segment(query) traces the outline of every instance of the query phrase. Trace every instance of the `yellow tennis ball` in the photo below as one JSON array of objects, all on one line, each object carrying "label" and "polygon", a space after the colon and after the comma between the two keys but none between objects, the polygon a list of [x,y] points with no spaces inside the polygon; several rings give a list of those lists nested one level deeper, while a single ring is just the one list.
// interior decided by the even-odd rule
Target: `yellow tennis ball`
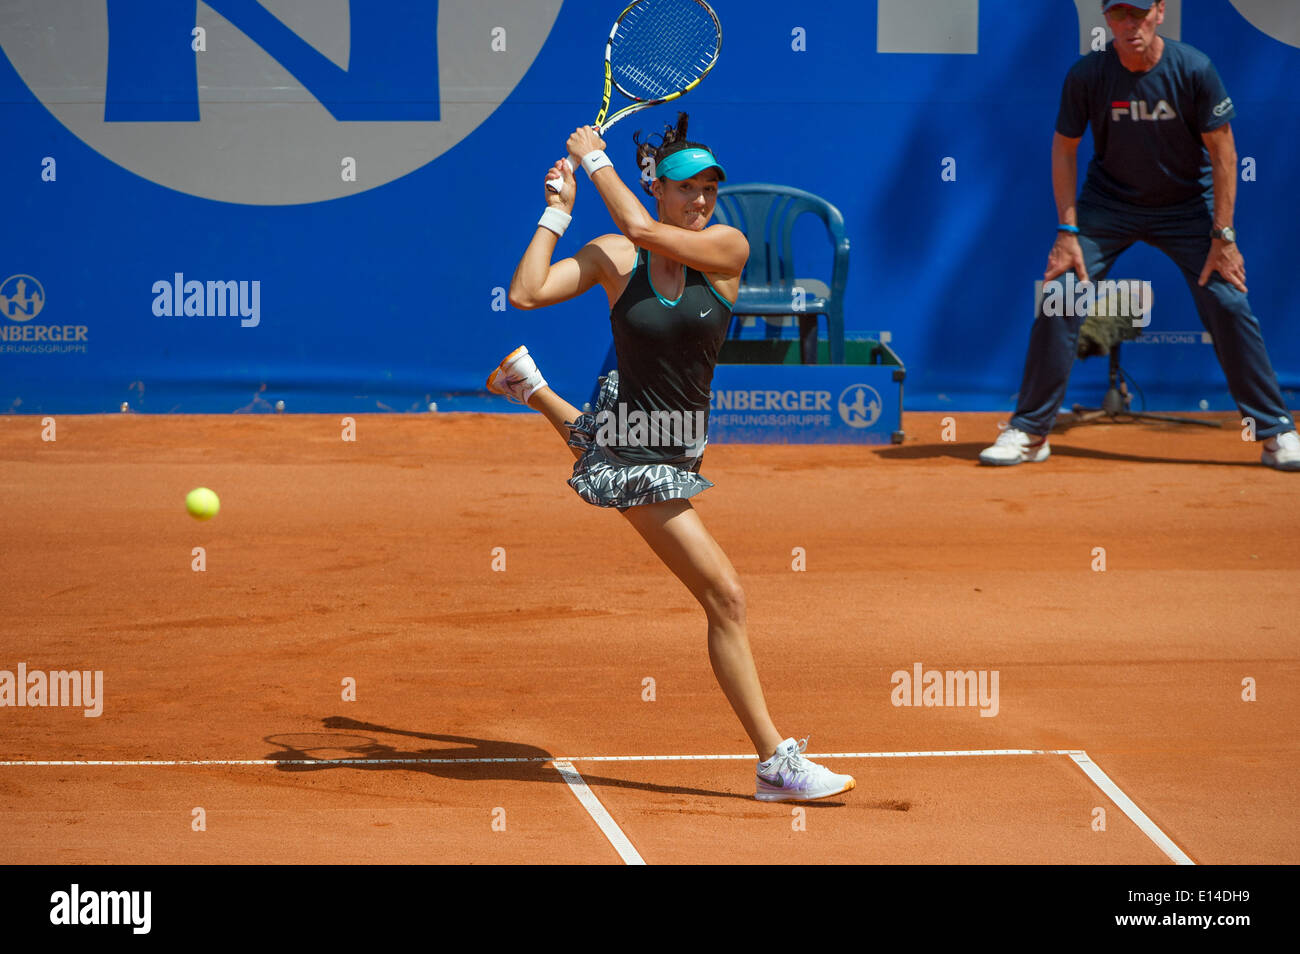
[{"label": "yellow tennis ball", "polygon": [[217,494],[206,487],[200,487],[189,492],[186,497],[186,508],[190,515],[199,520],[206,520],[215,516],[218,512],[220,504]]}]

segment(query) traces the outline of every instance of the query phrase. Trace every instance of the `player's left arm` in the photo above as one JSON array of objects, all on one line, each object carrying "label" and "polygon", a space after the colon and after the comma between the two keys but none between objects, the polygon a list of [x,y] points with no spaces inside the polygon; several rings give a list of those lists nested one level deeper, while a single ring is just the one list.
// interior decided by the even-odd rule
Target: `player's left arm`
[{"label": "player's left arm", "polygon": [[[1225,123],[1212,130],[1202,133],[1202,139],[1209,153],[1212,165],[1214,204],[1214,228],[1232,227],[1235,208],[1237,164],[1237,154],[1230,123]],[[1236,243],[1213,238],[1210,251],[1198,280],[1200,286],[1206,285],[1215,270],[1227,281],[1242,292],[1246,292],[1244,259]]]},{"label": "player's left arm", "polygon": [[[591,178],[618,229],[636,245],[707,274],[731,276],[741,276],[749,257],[749,245],[742,231],[719,223],[699,232],[661,223],[652,216],[639,199],[624,183],[611,166],[597,170]],[[604,147],[604,143],[590,127],[582,127],[571,136],[568,145],[571,155],[576,157]]]},{"label": "player's left arm", "polygon": [[[736,277],[742,274],[749,256],[749,247],[745,234],[730,226],[716,223],[698,232],[662,223],[645,213],[642,217],[629,216],[630,222],[622,222],[611,205],[611,213],[622,232],[637,246],[706,274]],[[644,212],[644,207],[611,170],[597,172],[594,182],[599,189],[601,179],[614,179],[620,189]]]}]

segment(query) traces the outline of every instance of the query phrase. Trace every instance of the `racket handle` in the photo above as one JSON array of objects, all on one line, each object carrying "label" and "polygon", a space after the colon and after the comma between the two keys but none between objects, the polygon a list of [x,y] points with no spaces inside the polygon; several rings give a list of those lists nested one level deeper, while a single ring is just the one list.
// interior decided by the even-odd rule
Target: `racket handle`
[{"label": "racket handle", "polygon": [[[553,192],[560,193],[562,189],[564,180],[560,175],[547,180],[546,185]],[[564,161],[570,172],[573,173],[573,167],[571,161],[566,157]]]}]

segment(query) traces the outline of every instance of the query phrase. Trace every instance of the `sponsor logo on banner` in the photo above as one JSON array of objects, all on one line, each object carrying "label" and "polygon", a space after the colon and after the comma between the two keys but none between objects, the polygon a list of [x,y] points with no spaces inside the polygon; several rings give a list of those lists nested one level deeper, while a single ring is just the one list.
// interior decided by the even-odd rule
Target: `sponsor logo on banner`
[{"label": "sponsor logo on banner", "polygon": [[894,366],[721,364],[716,369],[710,401],[710,438],[723,442],[796,443],[886,443],[901,426],[901,390],[897,399],[892,396],[899,383]]},{"label": "sponsor logo on banner", "polygon": [[[778,428],[793,427],[828,427],[831,423],[831,392],[821,389],[804,388],[756,389],[721,388],[712,391],[710,401],[710,421],[721,426]],[[745,413],[717,413],[730,411]]]},{"label": "sponsor logo on banner", "polygon": [[5,280],[0,286],[0,309],[10,319],[21,322],[35,318],[43,308],[45,303],[44,290],[39,281],[30,275],[14,275]]},{"label": "sponsor logo on banner", "polygon": [[809,412],[829,410],[830,392],[822,390],[766,389],[728,389],[716,391],[712,394],[710,407],[715,410]]},{"label": "sponsor logo on banner", "polygon": [[[921,3],[916,0],[877,0],[876,51],[880,53],[978,54],[981,20],[985,30],[998,28],[996,20],[988,14],[981,18],[981,0],[946,0],[942,3]],[[1294,0],[1228,0],[1237,13],[1261,32],[1282,43],[1300,48],[1300,18],[1296,17]],[[1073,0],[1077,12],[1080,56],[1091,51],[1096,29],[1105,29],[1102,6],[1097,0]],[[1161,35],[1174,40],[1181,39],[1184,0],[1166,0],[1165,20],[1160,30]],[[1189,2],[1188,20],[1197,15],[1210,30],[1216,28],[1215,16],[1218,11],[1206,4]]]},{"label": "sponsor logo on banner", "polygon": [[1188,330],[1146,331],[1140,337],[1125,342],[1125,346],[1134,345],[1184,345],[1213,344],[1211,333],[1201,329]]},{"label": "sponsor logo on banner", "polygon": [[45,0],[19,4],[14,13],[0,16],[0,48],[34,96],[73,134],[109,160],[154,183],[195,196],[231,203],[281,205],[326,201],[376,188],[418,169],[459,144],[503,103],[531,66],[555,22],[563,0],[259,0],[207,0],[199,4],[164,0]]},{"label": "sponsor logo on banner", "polygon": [[883,405],[879,393],[869,385],[856,383],[844,389],[839,398],[837,407],[841,420],[850,427],[857,429],[871,427],[880,417]]},{"label": "sponsor logo on banner", "polygon": [[23,354],[85,353],[88,339],[87,325],[55,324],[34,321],[46,308],[46,295],[44,287],[34,276],[16,273],[0,283],[0,313],[9,321],[0,323],[0,353]]}]

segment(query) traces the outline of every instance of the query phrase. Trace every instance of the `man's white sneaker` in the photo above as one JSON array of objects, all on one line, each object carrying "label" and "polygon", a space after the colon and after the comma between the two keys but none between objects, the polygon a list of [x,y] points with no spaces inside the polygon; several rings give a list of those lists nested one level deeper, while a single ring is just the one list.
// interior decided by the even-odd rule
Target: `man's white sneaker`
[{"label": "man's white sneaker", "polygon": [[1266,441],[1261,456],[1261,461],[1264,465],[1285,471],[1300,471],[1300,437],[1294,429],[1273,437]]},{"label": "man's white sneaker", "polygon": [[823,798],[845,792],[854,788],[856,783],[852,776],[835,774],[803,757],[808,740],[804,739],[797,743],[792,737],[781,743],[772,757],[757,766],[756,799],[767,801],[802,801]]},{"label": "man's white sneaker", "polygon": [[1039,437],[1027,433],[1016,428],[1007,427],[999,435],[994,444],[980,453],[979,459],[982,464],[1001,466],[1015,465],[1024,462],[1040,462],[1050,457],[1050,446],[1045,436]]},{"label": "man's white sneaker", "polygon": [[505,396],[513,403],[525,404],[532,393],[547,385],[526,347],[521,346],[510,353],[490,375],[486,383],[488,390]]}]

